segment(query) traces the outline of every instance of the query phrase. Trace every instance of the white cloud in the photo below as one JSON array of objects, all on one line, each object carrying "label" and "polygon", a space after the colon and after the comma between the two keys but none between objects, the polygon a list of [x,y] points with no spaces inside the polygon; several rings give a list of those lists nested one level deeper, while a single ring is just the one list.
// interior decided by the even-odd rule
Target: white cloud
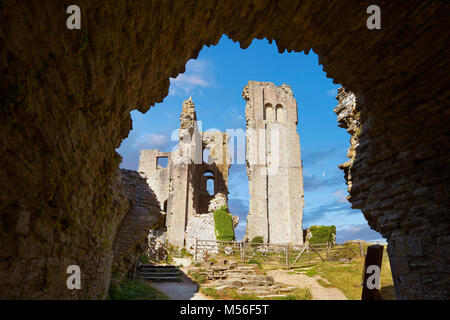
[{"label": "white cloud", "polygon": [[171,78],[171,83],[169,91],[169,95],[185,95],[192,94],[195,92],[202,93],[200,88],[207,88],[212,86],[214,82],[212,74],[212,63],[207,60],[197,59],[199,60],[190,60],[186,65],[186,69],[185,73],[179,75],[175,78]]},{"label": "white cloud", "polygon": [[336,238],[338,242],[342,242],[350,240],[354,240],[359,239],[367,241],[371,241],[375,239],[378,240],[383,239],[381,235],[377,232],[371,229],[367,223],[357,224],[348,225],[346,228],[342,227],[337,227]]},{"label": "white cloud", "polygon": [[338,198],[339,198],[338,201],[340,203],[346,203],[347,201],[347,197],[346,199],[347,195],[346,192],[343,191],[343,190],[339,190],[335,192],[331,195]]},{"label": "white cloud", "polygon": [[169,145],[170,141],[169,135],[163,134],[152,133],[148,133],[139,137],[136,141],[133,146],[134,148],[139,150],[142,149],[163,149]]},{"label": "white cloud", "polygon": [[337,88],[332,88],[334,89],[330,89],[326,91],[326,96],[331,97],[335,97],[337,94]]}]

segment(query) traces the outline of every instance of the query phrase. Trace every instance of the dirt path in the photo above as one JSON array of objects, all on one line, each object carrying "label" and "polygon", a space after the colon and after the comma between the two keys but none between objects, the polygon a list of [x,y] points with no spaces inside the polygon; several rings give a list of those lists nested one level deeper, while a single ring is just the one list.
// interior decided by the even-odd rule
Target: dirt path
[{"label": "dirt path", "polygon": [[305,275],[301,274],[287,274],[286,270],[281,270],[271,270],[267,271],[267,274],[273,277],[276,283],[278,282],[299,287],[306,287],[310,289],[313,300],[348,300],[345,296],[339,289],[335,288],[326,288],[320,285],[315,279],[321,279],[327,282],[326,280],[318,276],[313,277],[309,277]]},{"label": "dirt path", "polygon": [[183,273],[181,274],[182,282],[159,282],[149,281],[150,285],[166,295],[170,300],[211,300],[213,299],[204,295],[198,291],[198,285],[191,280]]}]

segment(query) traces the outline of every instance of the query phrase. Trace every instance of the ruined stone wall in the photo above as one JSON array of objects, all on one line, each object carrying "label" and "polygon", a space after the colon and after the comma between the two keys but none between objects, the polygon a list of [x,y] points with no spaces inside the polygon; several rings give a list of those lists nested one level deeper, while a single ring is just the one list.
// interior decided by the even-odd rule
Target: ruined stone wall
[{"label": "ruined stone wall", "polygon": [[[449,298],[448,266],[450,229],[448,212],[449,158],[448,53],[450,12],[449,1],[376,1],[382,12],[382,29],[370,31],[366,26],[368,2],[345,0],[332,2],[327,0],[279,1],[270,0],[250,1],[153,1],[119,2],[78,0],[82,13],[81,30],[67,30],[66,25],[68,2],[4,0],[0,4],[0,120],[0,298],[100,298],[108,284],[113,236],[126,212],[118,209],[119,200],[112,187],[120,160],[115,151],[131,129],[130,111],[136,109],[144,112],[168,94],[170,79],[184,71],[188,60],[197,57],[203,46],[215,45],[225,33],[245,50],[255,38],[276,41],[279,51],[316,52],[326,74],[355,94],[361,113],[362,129],[351,170],[352,184],[350,200],[355,208],[361,208],[371,225],[388,239],[393,273],[398,298]],[[66,289],[66,264],[80,264],[86,289],[77,292]]]},{"label": "ruined stone wall", "polygon": [[273,83],[250,81],[243,91],[243,97],[247,101],[245,113],[247,124],[247,136],[246,151],[247,173],[249,177],[250,200],[249,213],[247,217],[247,231],[246,238],[250,240],[257,236],[262,236],[265,242],[280,244],[284,243],[303,244],[302,222],[304,202],[303,181],[299,136],[297,132],[297,104],[290,87],[286,85],[276,87]]},{"label": "ruined stone wall", "polygon": [[[182,109],[180,116],[179,141],[177,149],[172,152],[161,152],[157,150],[141,150],[139,162],[139,172],[146,178],[149,185],[155,192],[160,202],[167,201],[166,225],[168,242],[173,245],[181,247],[185,246],[187,225],[190,219],[198,214],[208,213],[208,204],[215,197],[207,192],[206,185],[207,178],[203,175],[208,172],[214,175],[214,193],[228,194],[228,171],[230,164],[227,142],[229,138],[226,133],[218,131],[200,132],[196,115],[194,102],[189,98],[183,102]],[[166,168],[158,167],[157,162],[157,157],[168,157],[168,163]],[[206,147],[210,151],[209,159],[203,159],[203,151]]]},{"label": "ruined stone wall", "polygon": [[124,193],[129,202],[129,209],[121,223],[117,231],[113,247],[114,255],[112,266],[112,280],[119,282],[124,277],[126,273],[142,254],[148,250],[148,238],[150,230],[158,228],[161,224],[163,216],[161,213],[160,206],[155,194],[148,186],[145,179],[141,177],[139,173],[135,171],[121,169],[121,177]]},{"label": "ruined stone wall", "polygon": [[[214,213],[197,214],[190,218],[186,230],[186,249],[192,254],[194,254],[195,248],[195,239],[217,241],[215,230]],[[209,243],[213,248],[212,253],[217,253],[217,246],[215,246],[214,242]]]},{"label": "ruined stone wall", "polygon": [[[154,149],[144,149],[140,151],[138,172],[145,178],[149,186],[154,192],[160,204],[161,210],[166,211],[167,209],[167,202],[169,195],[170,167],[169,165],[171,161],[170,157],[172,153],[168,152],[162,152],[158,150]],[[160,157],[167,158],[167,166],[165,167],[158,165],[158,158]]]},{"label": "ruined stone wall", "polygon": [[[448,233],[450,229],[450,225],[443,206],[448,206],[448,193],[437,186],[450,173],[445,168],[444,159],[433,150],[433,146],[442,148],[439,154],[446,154],[446,143],[437,144],[440,138],[414,133],[414,126],[420,126],[414,116],[388,118],[384,124],[377,123],[372,114],[360,106],[362,98],[344,88],[340,88],[337,95],[338,105],[334,110],[338,118],[339,126],[345,128],[350,135],[350,147],[347,155],[350,159],[339,167],[345,172],[352,208],[361,209],[371,228],[381,233],[388,240],[388,250],[397,299],[432,299],[449,297],[448,289],[450,272],[448,267],[450,250]],[[410,136],[406,136],[398,126],[389,130],[392,123],[401,124],[404,130],[409,130]],[[436,123],[437,119],[430,116],[425,122]],[[428,141],[428,145],[423,145],[419,137]],[[427,194],[430,190],[434,190],[432,195]],[[439,172],[441,177],[433,176]],[[429,196],[434,201],[428,202]]]}]

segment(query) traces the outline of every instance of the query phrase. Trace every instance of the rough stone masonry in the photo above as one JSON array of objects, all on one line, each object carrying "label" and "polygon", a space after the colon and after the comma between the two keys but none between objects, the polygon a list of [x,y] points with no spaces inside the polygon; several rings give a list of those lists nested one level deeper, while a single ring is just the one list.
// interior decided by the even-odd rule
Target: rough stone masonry
[{"label": "rough stone masonry", "polygon": [[[180,118],[179,139],[178,148],[171,152],[162,152],[155,149],[141,150],[139,161],[139,173],[146,178],[148,184],[155,193],[161,206],[161,210],[166,213],[166,220],[165,227],[162,231],[167,233],[167,239],[170,244],[180,247],[185,247],[187,237],[186,233],[188,224],[191,219],[197,219],[196,215],[210,213],[209,206],[212,199],[219,193],[224,195],[225,199],[228,194],[228,171],[230,164],[227,145],[229,138],[226,133],[218,131],[211,131],[201,132],[197,120],[194,103],[191,98],[183,102],[182,111]],[[207,189],[207,181],[212,179],[214,186],[214,190],[211,195]],[[159,161],[164,157],[167,162],[165,168]]]},{"label": "rough stone masonry", "polygon": [[[448,57],[450,9],[449,1],[416,0],[402,1],[378,0],[376,4],[382,9],[382,26],[380,30],[369,30],[366,25],[368,2],[345,0],[332,2],[327,0],[189,1],[150,1],[123,2],[79,0],[82,30],[66,29],[66,4],[54,1],[24,2],[5,0],[0,2],[0,152],[0,298],[68,298],[91,299],[105,296],[102,291],[108,287],[113,241],[101,241],[107,237],[112,240],[126,211],[119,214],[111,186],[117,177],[120,159],[115,151],[132,128],[130,111],[137,109],[144,112],[167,96],[171,79],[185,71],[186,61],[197,58],[203,46],[216,45],[224,34],[246,49],[257,38],[276,42],[279,52],[316,52],[326,75],[355,94],[361,129],[351,167],[351,187],[349,201],[363,212],[371,227],[382,234],[389,242],[389,255],[398,299],[448,299],[450,295],[450,199],[448,189],[450,178],[450,125]],[[78,264],[84,272],[82,289],[74,293],[65,286],[67,264]],[[52,269],[51,281],[43,281]]]},{"label": "rough stone masonry", "polygon": [[247,125],[246,152],[247,173],[249,178],[250,203],[247,219],[247,229],[246,238],[250,240],[257,236],[262,236],[265,242],[279,244],[303,244],[302,220],[304,203],[303,179],[299,136],[297,132],[297,104],[290,87],[284,84],[278,87],[269,82],[249,81],[242,94],[247,102],[245,112]]}]

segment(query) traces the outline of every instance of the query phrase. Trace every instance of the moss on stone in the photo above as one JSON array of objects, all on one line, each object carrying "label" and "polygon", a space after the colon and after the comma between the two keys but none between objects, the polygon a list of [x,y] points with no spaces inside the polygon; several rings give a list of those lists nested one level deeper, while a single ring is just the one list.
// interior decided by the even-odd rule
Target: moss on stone
[{"label": "moss on stone", "polygon": [[214,212],[215,231],[217,240],[222,241],[233,241],[235,238],[232,215],[227,211],[227,206],[223,206]]}]

